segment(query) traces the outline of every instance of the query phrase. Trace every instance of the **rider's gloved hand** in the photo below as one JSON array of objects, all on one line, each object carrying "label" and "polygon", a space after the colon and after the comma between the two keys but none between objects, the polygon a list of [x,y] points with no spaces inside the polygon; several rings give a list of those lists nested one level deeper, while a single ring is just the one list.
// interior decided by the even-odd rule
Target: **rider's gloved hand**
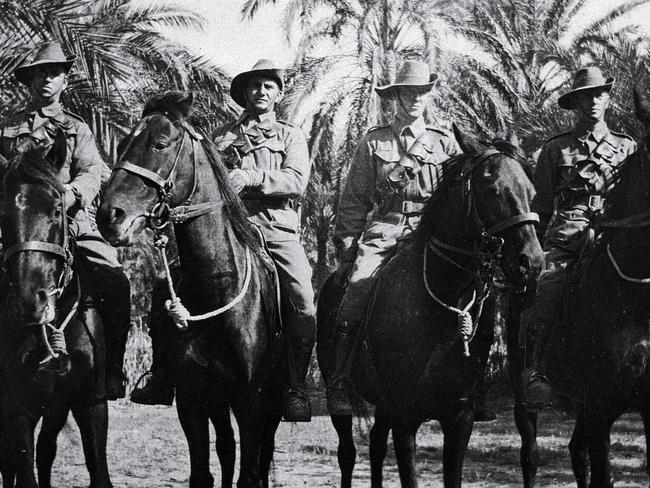
[{"label": "rider's gloved hand", "polygon": [[229,174],[230,182],[236,192],[239,193],[246,188],[258,186],[262,183],[259,173],[253,171],[238,169],[233,169]]}]

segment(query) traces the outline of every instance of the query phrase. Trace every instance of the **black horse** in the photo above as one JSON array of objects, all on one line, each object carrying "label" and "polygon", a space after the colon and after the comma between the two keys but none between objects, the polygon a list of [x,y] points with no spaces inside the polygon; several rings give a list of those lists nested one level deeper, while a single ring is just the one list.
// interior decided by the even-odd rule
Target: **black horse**
[{"label": "black horse", "polygon": [[[417,487],[415,471],[415,436],[420,424],[429,419],[439,419],[444,433],[443,467],[445,487],[460,487],[464,454],[472,430],[475,388],[483,373],[493,334],[491,320],[476,324],[492,281],[492,267],[498,261],[509,280],[518,286],[535,280],[542,264],[542,253],[533,228],[538,217],[528,209],[534,190],[521,162],[513,159],[521,153],[505,140],[486,145],[456,130],[456,135],[464,154],[443,163],[443,177],[435,194],[428,203],[422,222],[410,241],[402,247],[383,269],[368,311],[367,328],[353,379],[362,396],[376,405],[376,423],[369,437],[373,487],[382,486],[381,468],[388,431],[392,429],[401,482],[404,487]],[[330,380],[335,340],[335,313],[342,291],[336,287],[337,280],[331,277],[326,283],[319,299],[318,356],[325,378]],[[333,421],[342,441],[339,451],[344,486],[349,486],[354,459],[349,417],[334,417]],[[473,314],[474,322],[465,313],[458,320],[461,309]]]},{"label": "black horse", "polygon": [[[0,334],[0,353],[2,426],[8,443],[8,457],[3,456],[2,464],[3,486],[25,488],[50,487],[51,468],[56,454],[56,439],[71,410],[79,428],[92,488],[112,488],[106,458],[108,415],[104,381],[105,373],[105,351],[103,326],[89,294],[89,282],[73,262],[74,234],[64,206],[64,188],[56,179],[65,158],[65,136],[60,134],[47,158],[42,157],[38,148],[24,154],[11,163],[2,165],[2,238],[5,268]],[[48,327],[63,327],[69,356],[43,362],[52,352],[46,337]],[[34,430],[41,416],[43,420],[36,448],[38,483],[34,472]]]},{"label": "black horse", "polygon": [[[642,415],[647,441],[650,442],[650,376],[647,367],[650,351],[650,213],[650,163],[648,156],[648,128],[650,124],[650,104],[634,89],[637,114],[646,127],[646,133],[638,151],[624,162],[617,184],[606,200],[606,217],[601,221],[595,220],[596,232],[600,234],[594,247],[565,291],[564,307],[567,311],[560,325],[551,334],[549,350],[554,354],[548,362],[559,367],[549,367],[548,376],[557,392],[573,399],[577,415],[575,427],[569,446],[573,470],[579,488],[609,488],[614,487],[609,456],[610,432],[613,423],[626,411],[637,411]],[[522,465],[526,487],[534,486],[538,460],[536,439],[537,419],[535,411],[527,412],[522,404],[517,412],[517,425],[522,437]],[[519,325],[521,313],[531,298],[522,296],[513,300],[514,307],[509,314],[508,328]],[[646,455],[646,469],[650,470],[649,449]],[[517,383],[518,372],[514,371],[513,380]],[[514,367],[523,365],[518,361]]]},{"label": "black horse", "polygon": [[[274,272],[240,201],[228,184],[227,172],[210,143],[187,122],[192,104],[192,96],[176,91],[150,99],[140,120],[124,143],[120,159],[105,192],[97,217],[101,233],[113,244],[125,244],[147,225],[158,227],[174,222],[181,264],[182,282],[179,295],[191,313],[208,314],[205,320],[190,323],[189,327],[177,335],[173,353],[178,415],[189,445],[191,465],[190,487],[213,487],[214,480],[209,470],[209,420],[218,428],[225,424],[230,405],[239,425],[241,458],[238,488],[268,486],[268,472],[274,449],[274,436],[281,417],[281,403],[287,377],[285,340],[279,326]],[[176,317],[182,323],[186,314]]]}]

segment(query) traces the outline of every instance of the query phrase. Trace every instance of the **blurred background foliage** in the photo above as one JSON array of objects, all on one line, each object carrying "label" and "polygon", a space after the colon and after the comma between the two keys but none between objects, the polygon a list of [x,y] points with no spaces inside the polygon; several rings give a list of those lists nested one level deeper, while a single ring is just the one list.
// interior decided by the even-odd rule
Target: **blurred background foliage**
[{"label": "blurred background foliage", "polygon": [[[280,111],[282,116],[301,126],[308,137],[313,174],[302,205],[303,239],[314,268],[314,284],[317,290],[336,265],[331,239],[337,204],[358,139],[371,127],[389,120],[394,107],[378,98],[372,87],[390,82],[404,59],[424,59],[440,78],[425,114],[431,124],[448,129],[452,121],[485,139],[514,129],[531,161],[546,139],[571,127],[573,113],[558,109],[556,98],[567,89],[577,68],[595,63],[617,78],[609,118],[610,126],[638,137],[640,128],[632,115],[631,84],[646,73],[649,35],[633,23],[634,11],[649,0],[610,1],[600,16],[587,15],[596,0],[291,0],[275,7],[285,9],[282,24],[287,39],[298,49],[288,72],[287,89]],[[145,100],[154,93],[170,89],[192,89],[198,102],[194,123],[208,131],[237,116],[238,109],[227,94],[231,77],[212,60],[192,53],[160,31],[167,27],[204,30],[207,21],[196,13],[170,1],[135,7],[130,0],[0,0],[0,117],[22,108],[27,93],[11,74],[42,41],[58,40],[67,52],[79,55],[63,103],[89,123],[107,163],[115,162],[117,145],[140,115]],[[149,366],[151,357],[146,318],[154,282],[160,275],[160,258],[149,234],[143,234],[134,245],[119,251],[132,283],[133,326],[126,365],[131,381]],[[275,0],[243,0],[241,18],[253,18],[264,4],[275,4]],[[505,357],[502,341],[496,341],[491,369],[495,376],[503,376]],[[502,324],[496,326],[500,338]]]}]

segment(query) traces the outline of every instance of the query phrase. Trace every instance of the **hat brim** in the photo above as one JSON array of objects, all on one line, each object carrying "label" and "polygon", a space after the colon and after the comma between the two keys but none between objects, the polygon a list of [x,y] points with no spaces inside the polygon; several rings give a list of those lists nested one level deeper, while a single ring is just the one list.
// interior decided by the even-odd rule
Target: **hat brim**
[{"label": "hat brim", "polygon": [[230,93],[233,100],[239,105],[244,108],[246,108],[246,90],[248,82],[253,76],[266,76],[277,81],[281,90],[284,89],[284,69],[261,69],[259,70],[253,70],[241,73],[235,76],[231,82]]},{"label": "hat brim", "polygon": [[561,108],[565,109],[570,110],[575,108],[574,99],[576,94],[582,91],[599,88],[607,88],[608,92],[612,88],[615,78],[613,77],[607,77],[606,83],[602,84],[592,85],[588,85],[571,90],[562,95],[558,99],[558,104]]},{"label": "hat brim", "polygon": [[67,56],[65,61],[47,60],[41,60],[31,63],[27,65],[21,66],[14,71],[14,74],[18,81],[25,85],[29,85],[30,76],[29,74],[32,69],[38,66],[45,65],[59,65],[64,66],[67,72],[69,72],[77,57],[76,55]]},{"label": "hat brim", "polygon": [[383,86],[379,86],[375,87],[375,91],[379,96],[384,97],[392,96],[396,88],[407,87],[417,87],[426,88],[430,91],[434,87],[438,80],[438,75],[434,74],[431,74],[428,83],[418,84],[396,83]]}]

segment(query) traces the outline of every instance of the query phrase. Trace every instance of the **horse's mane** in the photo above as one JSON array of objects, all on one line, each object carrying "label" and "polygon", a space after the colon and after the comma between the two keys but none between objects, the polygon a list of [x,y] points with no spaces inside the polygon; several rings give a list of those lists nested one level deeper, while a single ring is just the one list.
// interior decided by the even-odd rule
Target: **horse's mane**
[{"label": "horse's mane", "polygon": [[[460,182],[461,171],[467,161],[480,156],[480,154],[459,154],[442,163],[442,167],[441,176],[433,189],[432,196],[427,202],[421,222],[418,229],[425,234],[433,231],[440,221],[439,204],[446,199],[449,192],[454,185]],[[506,140],[501,138],[496,138],[491,141],[481,141],[487,150],[492,149],[498,150],[500,154],[493,156],[496,158],[510,158],[520,163],[528,178],[532,180],[533,168],[522,149]]]},{"label": "horse's mane", "polygon": [[43,156],[42,150],[36,149],[32,149],[16,157],[12,162],[8,164],[4,179],[5,179],[5,184],[12,181],[37,185],[52,188],[60,194],[65,192],[64,186],[58,179],[59,169],[50,160]]},{"label": "horse's mane", "polygon": [[616,219],[626,217],[646,208],[650,201],[650,164],[646,147],[642,146],[619,165],[614,179],[610,186],[614,187],[607,193],[606,202],[606,213],[607,217]]},{"label": "horse's mane", "polygon": [[[223,198],[225,211],[238,238],[254,250],[258,250],[260,246],[259,236],[248,219],[248,214],[239,197],[232,189],[229,183],[228,172],[209,135],[200,129],[200,132],[203,137],[201,143],[213,171]],[[187,92],[179,91],[170,91],[152,97],[146,102],[142,116],[145,117],[154,113],[165,113],[173,119],[188,121],[192,114],[192,98]]]}]

